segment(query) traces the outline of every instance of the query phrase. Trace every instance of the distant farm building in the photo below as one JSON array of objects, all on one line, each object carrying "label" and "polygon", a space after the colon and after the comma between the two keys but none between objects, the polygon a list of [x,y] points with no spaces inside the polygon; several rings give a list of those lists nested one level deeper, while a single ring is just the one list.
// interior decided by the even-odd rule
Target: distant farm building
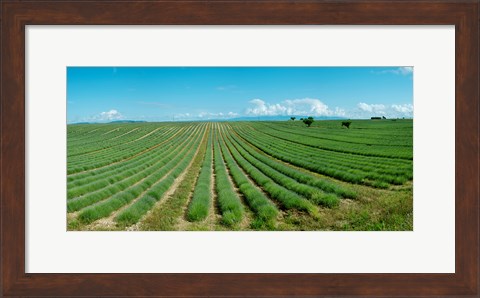
[{"label": "distant farm building", "polygon": [[381,117],[371,117],[371,120],[380,120],[383,118]]}]

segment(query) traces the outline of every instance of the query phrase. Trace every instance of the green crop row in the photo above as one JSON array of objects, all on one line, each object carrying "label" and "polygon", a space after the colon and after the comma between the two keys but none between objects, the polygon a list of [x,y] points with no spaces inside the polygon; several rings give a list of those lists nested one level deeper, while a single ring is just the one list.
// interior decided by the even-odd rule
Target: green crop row
[{"label": "green crop row", "polygon": [[407,168],[395,170],[392,166],[393,173],[384,171],[382,168],[377,169],[374,164],[369,165],[365,165],[360,162],[356,163],[343,161],[340,156],[320,155],[315,155],[315,152],[310,149],[298,146],[287,145],[280,140],[271,140],[267,138],[260,138],[250,133],[246,133],[241,129],[237,129],[236,132],[253,145],[268,154],[285,161],[334,178],[353,183],[368,184],[370,180],[395,184],[401,184],[411,179],[412,171]]},{"label": "green crop row", "polygon": [[183,147],[173,148],[164,155],[155,165],[155,166],[131,176],[124,180],[94,192],[90,193],[78,198],[69,200],[67,203],[67,208],[68,212],[74,212],[96,203],[110,198],[114,195],[127,191],[135,186],[136,184],[143,183],[144,180],[148,179],[164,167],[171,162],[171,160],[186,150],[186,147],[190,146],[194,140],[192,139]]},{"label": "green crop row", "polygon": [[[405,135],[393,134],[387,136],[383,135],[379,136],[375,135],[370,135],[355,129],[319,129],[321,128],[307,129],[304,127],[299,127],[290,125],[286,125],[283,123],[276,123],[263,122],[252,124],[257,130],[268,129],[269,131],[273,130],[283,134],[293,134],[306,137],[305,139],[317,141],[326,140],[328,145],[332,140],[342,147],[343,143],[361,145],[374,145],[394,147],[412,147],[413,139],[411,132]],[[341,127],[340,122],[337,127]]]},{"label": "green crop row", "polygon": [[[75,137],[71,137],[72,142],[67,147],[67,157],[77,160],[84,160],[89,157],[95,156],[98,154],[103,154],[106,152],[114,152],[117,150],[121,150],[125,147],[127,143],[131,143],[135,144],[135,141],[155,130],[152,126],[150,130],[145,127],[132,127],[130,130],[119,135],[110,137],[97,134],[92,135],[89,141],[85,140],[81,143],[76,143],[77,139]],[[149,135],[156,137],[167,132],[166,128],[161,130],[157,130],[156,133]]]},{"label": "green crop row", "polygon": [[[179,130],[175,128],[169,128],[171,129],[155,130],[147,133],[143,133],[140,135],[131,136],[130,138],[123,136],[120,138],[115,139],[108,142],[101,143],[101,145],[89,148],[81,147],[80,146],[81,152],[73,153],[73,148],[70,150],[68,150],[69,154],[68,156],[72,161],[79,162],[91,159],[89,158],[95,157],[93,158],[108,156],[114,153],[126,150],[126,149],[140,147],[148,146],[149,143],[155,143],[160,140],[164,139],[174,131]],[[75,149],[79,149],[78,147]]]},{"label": "green crop row", "polygon": [[168,181],[173,183],[174,178],[165,180],[174,169],[183,165],[182,161],[187,157],[181,152],[190,150],[190,154],[198,146],[201,133],[197,135],[190,145],[184,147],[180,153],[175,155],[170,161],[156,171],[151,175],[147,177],[140,182],[135,184],[126,190],[116,194],[105,200],[81,210],[78,216],[78,220],[83,223],[90,223],[101,218],[109,216],[113,212],[126,205],[136,199],[146,196],[151,196],[155,195],[164,189],[168,182],[162,183],[162,181]]},{"label": "green crop row", "polygon": [[137,162],[146,161],[156,154],[160,152],[165,148],[171,147],[169,142],[181,139],[183,139],[191,133],[195,128],[195,126],[191,126],[182,133],[181,134],[182,130],[177,131],[175,135],[173,132],[168,138],[157,144],[148,150],[146,150],[127,159],[119,162],[107,164],[108,165],[102,167],[78,173],[72,174],[67,176],[68,185],[76,186],[84,184],[96,179],[95,177],[101,175],[110,175],[115,173],[129,166],[130,163]]},{"label": "green crop row", "polygon": [[365,180],[367,173],[356,170],[347,166],[343,166],[341,161],[338,161],[333,158],[325,160],[321,157],[318,157],[308,153],[302,152],[293,148],[280,144],[282,143],[273,141],[267,142],[251,135],[247,136],[242,134],[241,129],[236,131],[251,144],[268,154],[291,164],[305,168],[315,172],[335,178],[347,182],[361,184],[367,183]]},{"label": "green crop row", "polygon": [[105,141],[114,138],[123,134],[129,131],[133,127],[123,124],[112,124],[108,125],[102,124],[96,124],[98,125],[90,126],[92,125],[86,126],[91,128],[98,127],[101,129],[97,130],[95,134],[90,135],[86,135],[75,133],[75,130],[83,126],[75,125],[69,125],[67,128],[67,132],[70,137],[74,137],[70,143],[66,145],[72,149],[80,145],[81,148],[90,147],[90,144],[98,144],[101,140]]},{"label": "green crop row", "polygon": [[195,142],[195,144],[186,155],[181,158],[181,160],[176,162],[174,168],[166,176],[166,177],[155,184],[137,200],[132,204],[118,214],[115,218],[116,222],[126,226],[129,226],[138,222],[164,195],[173,184],[176,178],[182,174],[188,167],[191,163],[196,153],[200,147],[199,141],[204,140],[205,133],[203,129],[197,136],[199,136]]},{"label": "green crop row", "polygon": [[[251,130],[246,133],[264,141],[269,140],[273,141],[275,145],[285,147],[296,152],[303,153],[307,153],[316,157],[335,161],[349,165],[352,163],[356,166],[372,166],[374,163],[378,169],[388,170],[403,169],[408,167],[412,162],[408,160],[387,158],[383,157],[376,157],[357,155],[333,151],[325,150],[304,145],[267,135],[257,133],[253,134]],[[241,130],[246,131],[243,127]]]},{"label": "green crop row", "polygon": [[[128,131],[122,134],[109,139],[98,138],[94,145],[87,144],[84,142],[83,144],[73,143],[69,147],[68,153],[68,157],[90,156],[104,150],[109,149],[116,147],[116,148],[124,146],[125,144],[134,142],[144,136],[150,134],[152,131],[159,130],[154,127],[136,126],[138,127],[133,127]],[[120,138],[121,142],[118,142]]]},{"label": "green crop row", "polygon": [[81,179],[75,180],[68,184],[67,199],[71,199],[108,186],[121,181],[137,173],[155,166],[159,160],[164,157],[164,153],[179,146],[186,142],[187,135],[183,135],[173,140],[172,140],[169,146],[162,147],[153,154],[149,154],[147,159],[143,158],[134,162],[128,162],[119,167],[112,172],[109,171],[101,174],[88,177]]},{"label": "green crop row", "polygon": [[149,150],[156,147],[158,143],[167,140],[168,135],[159,135],[133,145],[126,144],[121,148],[111,148],[97,153],[93,156],[84,156],[69,158],[69,162],[68,173],[70,174],[91,169],[96,168],[129,158],[134,155]]},{"label": "green crop row", "polygon": [[274,199],[281,203],[285,209],[296,209],[306,211],[312,215],[317,216],[318,212],[317,208],[309,201],[293,192],[277,184],[274,181],[248,162],[245,158],[243,158],[233,146],[228,141],[226,144],[230,152],[237,163],[258,185]]},{"label": "green crop row", "polygon": [[319,140],[320,139],[307,138],[304,136],[292,133],[279,133],[279,131],[271,129],[270,130],[262,129],[264,130],[256,130],[263,134],[269,135],[276,138],[281,139],[311,147],[335,152],[346,153],[364,156],[382,157],[404,159],[410,160],[413,159],[412,151],[407,148],[401,147],[396,147],[367,144],[358,145],[360,144],[343,143],[336,141],[330,141],[325,139]]},{"label": "green crop row", "polygon": [[228,137],[224,139],[238,151],[242,157],[261,172],[281,186],[294,192],[306,198],[316,204],[319,204],[328,207],[333,207],[339,205],[339,199],[336,194],[326,193],[318,189],[308,185],[300,183],[258,160],[249,154],[240,146],[235,146]]},{"label": "green crop row", "polygon": [[[184,208],[188,203],[195,185],[199,173],[202,166],[207,148],[206,144],[212,139],[205,137],[197,153],[194,157],[192,163],[175,189],[166,201],[162,202],[158,208],[156,206],[141,219],[138,226],[140,230],[161,231],[171,231],[175,230],[179,221],[183,216],[185,212]],[[211,135],[211,124],[207,124],[207,135]],[[210,151],[212,150],[210,146]]]},{"label": "green crop row", "polygon": [[218,204],[222,214],[222,222],[226,225],[231,226],[241,221],[244,215],[244,209],[239,197],[233,188],[232,184],[228,178],[228,174],[220,151],[218,140],[218,133],[215,133],[214,138],[214,167],[216,176],[215,177],[215,189],[217,194]]},{"label": "green crop row", "polygon": [[[131,134],[140,136],[158,129],[163,130],[182,127],[180,124],[162,123],[163,124],[155,123],[146,123],[138,124],[134,123],[132,124],[106,124],[72,125],[68,125],[67,130],[68,137],[72,141],[67,144],[70,152],[82,152],[82,149],[90,150],[91,149],[97,149],[102,147],[107,143],[113,143],[118,144],[118,142],[110,142],[113,140],[117,140],[123,135],[122,139],[128,138],[129,139],[135,139]],[[132,128],[140,128],[127,134]],[[89,128],[87,131],[84,127]]]},{"label": "green crop row", "polygon": [[413,120],[387,121],[355,120],[351,120],[352,124],[349,129],[346,128],[341,125],[343,120],[323,121],[315,121],[311,127],[307,128],[302,121],[249,122],[249,125],[255,126],[267,125],[271,127],[280,129],[284,128],[293,129],[298,133],[307,134],[307,133],[324,135],[326,134],[335,138],[339,138],[345,140],[349,139],[362,141],[366,139],[382,143],[384,142],[403,145],[412,144]]},{"label": "green crop row", "polygon": [[213,199],[211,196],[211,188],[212,178],[211,180],[212,172],[212,130],[210,130],[207,146],[200,172],[196,182],[191,201],[187,211],[187,219],[190,221],[199,221],[203,220],[208,216],[208,212],[210,204]]},{"label": "green crop row", "polygon": [[251,130],[249,126],[241,126],[232,124],[235,130],[240,130],[251,135],[255,135],[256,137],[260,137],[265,140],[275,140],[276,143],[286,144],[294,149],[299,148],[303,151],[314,153],[318,155],[322,155],[334,157],[340,157],[343,159],[350,161],[358,162],[381,161],[381,166],[388,168],[392,166],[399,167],[405,166],[411,164],[411,161],[402,159],[384,157],[366,156],[334,151],[330,150],[325,150],[297,143],[287,140],[282,139],[266,134],[259,132],[252,128]]},{"label": "green crop row", "polygon": [[237,135],[232,133],[230,136],[236,143],[244,149],[251,155],[260,161],[268,165],[274,169],[298,181],[318,188],[326,192],[334,193],[345,198],[355,199],[357,195],[354,191],[348,190],[334,183],[329,182],[302,171],[297,170],[287,165],[277,161],[268,156],[257,151],[248,143]]},{"label": "green crop row", "polygon": [[122,150],[119,154],[115,154],[111,156],[107,155],[96,158],[92,158],[92,160],[87,162],[74,165],[73,164],[68,168],[68,172],[69,176],[83,173],[84,172],[95,170],[105,167],[115,163],[124,161],[135,157],[151,150],[155,149],[163,143],[168,142],[171,137],[181,133],[183,128],[181,128],[176,132],[171,135],[162,136],[162,138],[158,140],[156,139],[148,140],[139,144],[138,145],[126,150]]},{"label": "green crop row", "polygon": [[256,187],[248,179],[239,167],[228,150],[222,136],[220,146],[222,154],[234,182],[240,191],[245,197],[250,208],[254,211],[256,216],[254,220],[251,224],[252,228],[267,228],[274,229],[275,227],[278,210],[272,202]]}]

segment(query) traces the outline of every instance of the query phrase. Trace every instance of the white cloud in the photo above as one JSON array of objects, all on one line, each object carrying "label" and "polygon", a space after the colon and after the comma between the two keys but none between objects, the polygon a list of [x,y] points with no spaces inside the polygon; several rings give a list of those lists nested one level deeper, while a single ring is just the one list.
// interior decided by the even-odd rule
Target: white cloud
[{"label": "white cloud", "polygon": [[357,109],[346,113],[348,117],[352,118],[367,119],[374,116],[384,116],[387,118],[400,118],[405,117],[409,118],[413,117],[413,104],[394,104],[390,105],[380,104],[370,104],[361,102],[357,104]]},{"label": "white cloud", "polygon": [[269,115],[267,116],[286,114],[287,109],[288,108],[279,104],[268,104],[263,101],[264,100],[258,99],[254,99],[249,102],[255,106],[252,108],[247,109],[246,114],[251,115],[259,116],[260,115]]},{"label": "white cloud", "polygon": [[114,109],[108,111],[99,113],[99,114],[93,116],[81,118],[77,118],[77,116],[74,120],[74,122],[105,122],[124,119],[124,117],[118,110]]},{"label": "white cloud", "polygon": [[198,116],[199,118],[208,120],[209,119],[224,119],[233,118],[239,116],[239,114],[238,113],[232,112],[231,111],[227,113],[220,112],[216,113],[206,112],[202,112],[198,114]]},{"label": "white cloud", "polygon": [[227,113],[220,112],[216,113],[208,112],[201,112],[195,115],[190,113],[175,114],[174,119],[177,120],[203,120],[224,119],[228,119],[233,118],[239,116],[239,114],[231,111]]},{"label": "white cloud", "polygon": [[403,75],[407,75],[413,73],[413,67],[400,67],[398,70],[399,73]]},{"label": "white cloud", "polygon": [[179,114],[175,114],[174,117],[175,120],[187,120],[192,117],[191,116],[190,113],[181,113]]},{"label": "white cloud", "polygon": [[369,104],[361,102],[356,106],[362,111],[376,113],[385,113],[385,109],[386,109],[385,105],[381,104]]},{"label": "white cloud", "polygon": [[344,109],[337,107],[335,109],[334,115],[341,117],[345,117],[346,115],[346,111]]},{"label": "white cloud", "polygon": [[114,109],[111,110],[107,112],[101,112],[97,117],[99,121],[104,121],[119,120],[124,118],[122,114],[116,110]]},{"label": "white cloud", "polygon": [[407,114],[412,114],[413,116],[413,105],[411,104],[407,104],[399,105],[393,104],[392,107],[395,111],[400,113]]},{"label": "white cloud", "polygon": [[278,103],[271,104],[259,99],[254,99],[249,102],[254,106],[247,109],[245,114],[255,116],[266,116],[289,115],[298,115],[321,116],[340,116],[346,113],[345,111],[339,108],[335,108],[335,110],[331,110],[327,105],[318,99],[308,98],[301,99],[294,99],[292,100],[288,99]]},{"label": "white cloud", "polygon": [[403,75],[405,76],[413,73],[413,67],[407,66],[403,67],[400,67],[393,69],[384,70],[380,71],[373,71],[374,73],[383,74],[388,74],[388,73],[392,74]]}]

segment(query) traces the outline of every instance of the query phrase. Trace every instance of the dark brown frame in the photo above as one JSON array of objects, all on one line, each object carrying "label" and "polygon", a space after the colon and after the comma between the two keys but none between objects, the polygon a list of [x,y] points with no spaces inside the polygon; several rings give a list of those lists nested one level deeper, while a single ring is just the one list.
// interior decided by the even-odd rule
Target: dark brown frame
[{"label": "dark brown frame", "polygon": [[[2,296],[250,296],[311,296],[330,295],[393,296],[479,296],[479,287],[479,143],[479,1],[379,1],[375,0],[319,1],[146,1],[26,1],[4,0],[1,4],[1,152],[1,267]],[[387,24],[404,25],[408,24],[429,25],[452,24],[456,26],[456,195],[455,212],[456,274],[25,274],[25,268],[25,33],[25,26],[31,24],[100,24],[146,25],[151,24],[269,24],[348,24],[352,25]]]}]

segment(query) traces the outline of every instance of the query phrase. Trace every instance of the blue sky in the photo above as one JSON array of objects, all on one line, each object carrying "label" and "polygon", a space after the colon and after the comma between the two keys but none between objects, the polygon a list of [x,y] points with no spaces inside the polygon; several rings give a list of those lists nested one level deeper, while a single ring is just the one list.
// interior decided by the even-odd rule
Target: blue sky
[{"label": "blue sky", "polygon": [[84,122],[107,122],[115,120],[179,121],[286,115],[344,117],[354,119],[374,116],[399,117],[413,117],[413,68],[409,67],[67,67],[67,123]]}]

